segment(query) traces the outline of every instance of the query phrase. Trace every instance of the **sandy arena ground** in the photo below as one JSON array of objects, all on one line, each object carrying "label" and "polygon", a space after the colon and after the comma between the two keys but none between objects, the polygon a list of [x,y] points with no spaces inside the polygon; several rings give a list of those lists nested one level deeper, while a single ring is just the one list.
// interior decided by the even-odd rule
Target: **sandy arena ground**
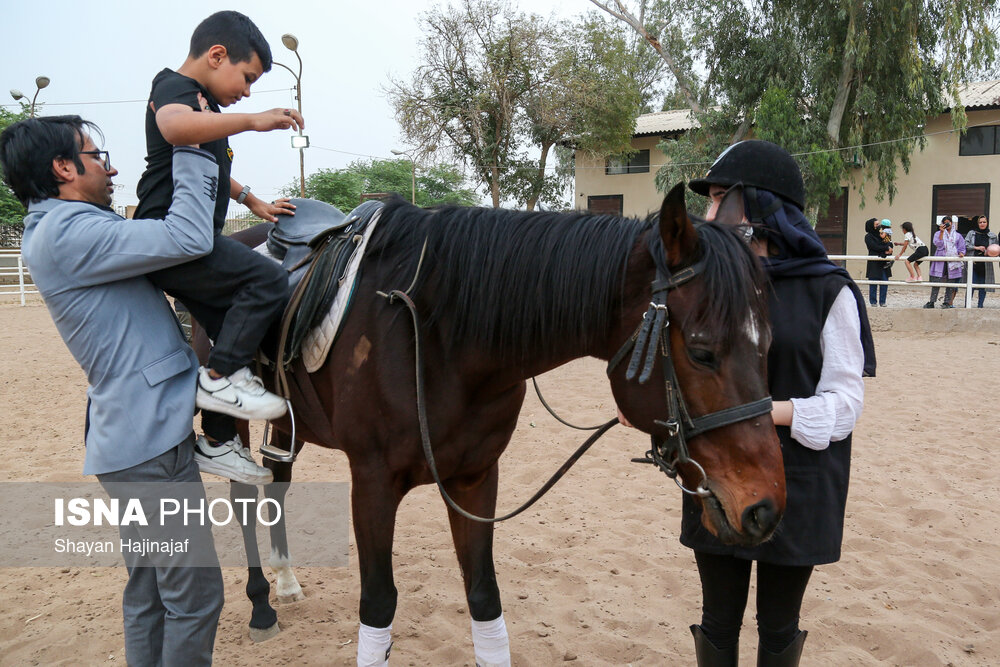
[{"label": "sandy arena ground", "polygon": [[[804,602],[802,627],[810,631],[802,665],[1000,665],[1000,447],[997,443],[996,377],[1000,374],[1000,353],[992,324],[969,333],[878,332],[879,378],[867,380],[866,411],[855,432],[855,454],[843,560],[816,569]],[[699,619],[699,586],[691,552],[677,543],[681,494],[661,473],[628,462],[648,444],[638,433],[617,427],[532,510],[497,528],[495,553],[514,665],[694,664],[689,625]],[[43,306],[0,305],[0,437],[4,450],[0,479],[23,481],[80,481],[85,379],[60,340]],[[125,569],[0,568],[0,665],[124,665],[120,599]],[[468,617],[442,501],[431,486],[412,492],[400,509],[394,553],[399,598],[391,663],[398,665],[474,665]],[[220,624],[215,656],[219,665],[354,665],[359,587],[353,546],[350,567],[297,569],[307,600],[277,607],[283,632],[267,643],[253,644],[246,635],[250,605],[244,596],[245,570],[225,569],[227,603]],[[576,446],[581,436],[555,423],[530,392],[514,440],[501,461],[501,511],[525,500]],[[601,363],[583,359],[540,378],[548,400],[572,421],[598,423],[615,414]],[[309,446],[295,467],[296,480],[347,481],[346,458],[340,453]],[[756,640],[752,608],[747,613],[740,662],[753,665]]]}]

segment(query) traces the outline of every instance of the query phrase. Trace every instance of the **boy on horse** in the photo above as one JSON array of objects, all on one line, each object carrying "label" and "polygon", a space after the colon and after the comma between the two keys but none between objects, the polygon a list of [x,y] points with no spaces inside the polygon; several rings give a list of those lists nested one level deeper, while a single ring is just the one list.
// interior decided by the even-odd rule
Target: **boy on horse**
[{"label": "boy on horse", "polygon": [[193,32],[187,58],[176,72],[166,68],[154,76],[146,115],[147,167],[139,182],[136,218],[162,218],[167,212],[173,192],[171,170],[173,145],[197,144],[214,155],[219,169],[213,185],[215,237],[212,252],[194,261],[156,271],[148,276],[153,283],[184,304],[215,342],[206,366],[198,372],[197,406],[203,410],[202,424],[207,439],[198,438],[195,456],[202,470],[250,484],[271,482],[271,471],[257,465],[235,431],[235,419],[275,419],[286,412],[284,399],[267,391],[248,367],[270,324],[281,314],[287,301],[287,274],[276,263],[222,234],[230,198],[248,207],[258,217],[274,222],[277,214],[294,214],[294,206],[286,199],[266,204],[230,176],[233,155],[227,137],[249,130],[263,132],[279,129],[297,129],[305,124],[297,110],[277,109],[252,114],[220,114],[220,110],[250,95],[250,86],[272,66],[270,47],[250,18],[236,11],[220,11],[205,19]]}]

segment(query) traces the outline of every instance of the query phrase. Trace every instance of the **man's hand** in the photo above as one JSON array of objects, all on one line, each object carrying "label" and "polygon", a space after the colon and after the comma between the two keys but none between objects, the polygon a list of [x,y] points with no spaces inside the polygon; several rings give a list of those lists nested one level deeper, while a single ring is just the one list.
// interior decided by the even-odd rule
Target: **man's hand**
[{"label": "man's hand", "polygon": [[276,108],[266,111],[257,113],[253,115],[253,130],[260,132],[265,132],[280,129],[290,129],[297,130],[304,129],[304,120],[297,110],[286,108]]},{"label": "man's hand", "polygon": [[289,198],[282,198],[269,203],[265,202],[259,198],[251,195],[245,202],[247,206],[257,217],[270,222],[277,222],[277,215],[294,215],[296,206],[289,201]]}]

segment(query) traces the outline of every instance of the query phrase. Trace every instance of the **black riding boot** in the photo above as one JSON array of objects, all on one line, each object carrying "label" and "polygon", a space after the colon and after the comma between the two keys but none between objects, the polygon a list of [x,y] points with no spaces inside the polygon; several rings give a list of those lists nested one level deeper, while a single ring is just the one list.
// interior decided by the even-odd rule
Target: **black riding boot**
[{"label": "black riding boot", "polygon": [[738,667],[738,645],[730,648],[721,650],[714,646],[704,633],[700,625],[691,625],[690,629],[694,637],[696,652],[697,667]]},{"label": "black riding boot", "polygon": [[758,651],[757,667],[797,667],[799,664],[807,631],[800,631],[792,642],[780,653],[773,653],[760,645]]}]

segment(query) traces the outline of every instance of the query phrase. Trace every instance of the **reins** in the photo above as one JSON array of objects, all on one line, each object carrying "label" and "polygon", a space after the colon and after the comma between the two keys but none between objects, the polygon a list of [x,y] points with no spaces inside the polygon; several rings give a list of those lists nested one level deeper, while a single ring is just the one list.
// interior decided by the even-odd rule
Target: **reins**
[{"label": "reins", "polygon": [[411,314],[415,338],[415,367],[418,421],[423,449],[430,471],[442,497],[449,507],[467,519],[483,523],[495,523],[509,519],[528,509],[548,491],[603,434],[619,423],[616,417],[603,425],[583,443],[535,494],[519,507],[503,516],[488,518],[475,515],[463,509],[452,499],[445,489],[437,468],[431,444],[424,391],[424,377],[419,329],[419,321],[416,306],[408,294],[400,290],[393,290],[387,293],[379,292],[391,304],[397,299],[403,302]]},{"label": "reins", "polygon": [[[633,381],[638,373],[638,383],[643,384],[649,379],[657,354],[662,359],[664,384],[668,412],[666,420],[654,420],[655,424],[666,429],[667,437],[661,441],[651,434],[651,447],[642,458],[631,459],[633,462],[653,464],[673,480],[684,493],[704,497],[712,495],[706,486],[708,479],[704,469],[690,454],[687,443],[689,439],[706,432],[765,414],[772,410],[772,402],[770,396],[694,418],[691,417],[679,385],[670,351],[669,336],[669,313],[667,302],[669,291],[686,283],[703,271],[705,266],[705,258],[673,273],[666,264],[659,237],[655,235],[648,245],[656,268],[656,277],[652,285],[653,298],[636,331],[625,342],[609,362],[607,369],[608,376],[632,352],[625,378]],[[702,478],[695,490],[687,489],[678,478],[678,467],[683,463],[697,469]]]},{"label": "reins", "polygon": [[[656,267],[656,277],[652,284],[652,299],[642,321],[609,362],[607,369],[608,376],[631,353],[626,378],[644,384],[650,377],[657,356],[662,360],[668,414],[665,420],[654,420],[656,424],[666,429],[667,438],[659,442],[651,435],[651,448],[644,457],[632,461],[653,464],[672,479],[684,493],[704,497],[713,495],[706,487],[708,479],[703,467],[689,455],[687,440],[703,433],[768,413],[772,408],[770,396],[694,418],[690,416],[679,385],[669,349],[669,314],[667,298],[669,292],[696,277],[706,267],[704,258],[674,273],[668,269],[658,235],[648,245]],[[415,287],[427,248],[426,238],[413,280],[407,289],[376,293],[392,304],[398,299],[409,309],[414,331],[416,399],[421,442],[430,472],[446,504],[465,518],[482,523],[495,523],[517,516],[538,501],[598,439],[619,422],[617,417],[598,427],[577,427],[560,418],[542,397],[534,377],[533,383],[543,405],[561,423],[576,429],[595,431],[567,460],[535,494],[519,507],[503,516],[488,518],[472,514],[460,507],[448,494],[438,472],[432,448],[426,411],[423,363],[417,307],[408,293]],[[695,490],[686,489],[678,477],[678,466],[683,463],[698,469],[702,479]]]}]

